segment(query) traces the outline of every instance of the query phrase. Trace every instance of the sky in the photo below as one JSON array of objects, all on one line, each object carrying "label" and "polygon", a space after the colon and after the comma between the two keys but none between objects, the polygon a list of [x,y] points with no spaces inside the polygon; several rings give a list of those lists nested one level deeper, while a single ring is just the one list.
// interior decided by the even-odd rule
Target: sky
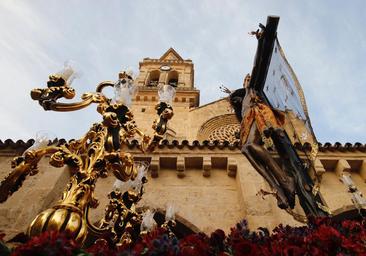
[{"label": "sky", "polygon": [[226,96],[218,90],[221,83],[232,89],[241,87],[244,75],[251,72],[257,43],[256,39],[247,33],[257,29],[259,23],[265,24],[268,15],[280,15],[278,37],[282,47],[302,86],[306,99],[313,128],[319,142],[366,143],[366,113],[365,109],[366,83],[366,33],[365,24],[366,2],[362,0],[347,1],[335,0],[324,1],[240,0],[201,0],[163,1],[71,0],[67,1],[49,0],[0,0],[0,139],[26,140],[34,137],[38,131],[47,131],[50,135],[68,139],[81,137],[92,123],[101,120],[94,105],[81,111],[64,113],[45,111],[29,97],[31,89],[45,87],[49,75],[60,70],[66,60],[76,61],[83,75],[72,84],[78,93],[76,99],[84,92],[93,91],[99,82],[107,80],[116,80],[119,71],[128,67],[138,70],[138,64],[144,57],[159,58],[169,47],[173,47],[183,58],[193,60],[195,67],[195,85],[201,92],[201,105]]}]

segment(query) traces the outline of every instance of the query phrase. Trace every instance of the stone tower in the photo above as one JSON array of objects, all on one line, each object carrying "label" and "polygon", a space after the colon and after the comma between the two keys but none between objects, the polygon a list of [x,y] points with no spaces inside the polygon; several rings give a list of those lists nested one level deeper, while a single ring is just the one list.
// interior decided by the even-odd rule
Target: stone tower
[{"label": "stone tower", "polygon": [[153,107],[157,102],[159,97],[157,92],[159,85],[169,84],[176,88],[176,94],[173,102],[175,115],[174,120],[169,125],[169,129],[166,137],[172,139],[186,139],[181,121],[188,119],[188,110],[198,106],[200,93],[194,86],[194,66],[192,60],[188,59],[183,59],[173,48],[169,48],[159,59],[145,58],[139,64],[139,74],[134,83],[138,86],[138,92],[134,100],[132,109],[135,114],[135,118],[138,125],[148,132],[151,127],[151,117],[155,115],[155,111]]}]

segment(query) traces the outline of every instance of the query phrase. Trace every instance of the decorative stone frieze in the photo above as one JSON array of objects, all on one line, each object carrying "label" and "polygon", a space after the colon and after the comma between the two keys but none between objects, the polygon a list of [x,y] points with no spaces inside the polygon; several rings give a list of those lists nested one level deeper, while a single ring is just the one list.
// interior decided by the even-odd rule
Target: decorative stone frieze
[{"label": "decorative stone frieze", "polygon": [[209,177],[211,174],[211,170],[212,166],[211,157],[205,156],[203,159],[203,176],[205,177]]},{"label": "decorative stone frieze", "polygon": [[177,175],[179,178],[183,178],[185,175],[185,161],[184,157],[177,157],[177,165],[176,163],[177,169]]},{"label": "decorative stone frieze", "polygon": [[237,163],[235,159],[230,158],[228,159],[227,172],[228,176],[233,177],[237,176],[236,175],[237,169]]},{"label": "decorative stone frieze", "polygon": [[153,156],[155,157],[152,157],[150,165],[151,177],[153,178],[157,178],[159,176],[160,164],[160,160],[158,156]]}]

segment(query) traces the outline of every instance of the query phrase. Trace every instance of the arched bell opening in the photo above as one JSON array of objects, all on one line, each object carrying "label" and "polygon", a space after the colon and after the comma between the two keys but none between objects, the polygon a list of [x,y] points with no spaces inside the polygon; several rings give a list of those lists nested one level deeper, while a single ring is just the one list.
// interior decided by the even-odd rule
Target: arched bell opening
[{"label": "arched bell opening", "polygon": [[146,82],[146,86],[150,87],[154,87],[158,86],[160,77],[160,71],[158,70],[154,70],[149,73],[148,78]]},{"label": "arched bell opening", "polygon": [[[172,228],[172,232],[175,234],[178,239],[180,239],[188,235],[189,235],[202,232],[200,230],[200,229],[190,222],[182,217],[176,214],[175,216],[176,226]],[[163,224],[165,220],[165,210],[158,209],[155,213],[154,218],[158,225],[159,226]]]},{"label": "arched bell opening", "polygon": [[168,74],[166,83],[174,87],[177,87],[178,86],[178,82],[179,76],[178,72],[173,70],[174,71],[170,71]]}]

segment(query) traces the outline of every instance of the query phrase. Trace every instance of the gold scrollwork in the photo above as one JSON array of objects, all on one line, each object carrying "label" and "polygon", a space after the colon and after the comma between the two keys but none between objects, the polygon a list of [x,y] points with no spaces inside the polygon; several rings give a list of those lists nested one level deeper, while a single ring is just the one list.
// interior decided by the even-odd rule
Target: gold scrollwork
[{"label": "gold scrollwork", "polygon": [[[75,111],[86,107],[93,103],[98,104],[97,111],[104,117],[102,122],[93,124],[89,131],[81,139],[68,141],[57,146],[50,146],[36,150],[29,150],[23,156],[15,158],[12,163],[13,170],[2,182],[0,186],[0,202],[4,202],[9,196],[20,188],[25,177],[37,173],[37,164],[45,154],[51,154],[49,164],[55,167],[69,166],[72,174],[70,181],[63,193],[62,199],[54,206],[38,214],[29,226],[27,234],[32,237],[48,230],[52,230],[69,232],[76,241],[83,243],[89,231],[101,232],[103,225],[99,229],[88,222],[88,209],[98,207],[98,201],[94,195],[95,186],[98,178],[107,176],[108,173],[113,173],[116,178],[122,181],[134,180],[138,172],[132,155],[121,151],[122,144],[128,143],[128,139],[137,135],[142,137],[141,150],[145,152],[151,152],[158,144],[165,134],[167,122],[173,117],[173,110],[171,106],[165,103],[160,103],[156,107],[159,118],[154,127],[154,134],[152,138],[144,134],[136,125],[131,111],[124,104],[114,103],[101,92],[104,88],[114,86],[113,82],[106,81],[99,84],[95,92],[83,93],[81,102],[65,103],[58,102],[60,98],[72,99],[75,95],[75,90],[67,85],[64,79],[57,75],[51,75],[47,84],[47,88],[31,90],[31,98],[38,101],[45,110],[62,111]],[[137,193],[129,191],[123,198],[116,194],[110,194],[111,203],[106,213],[104,223],[108,222],[112,219],[120,227],[112,232],[118,234],[115,241],[120,244],[128,243],[132,237],[128,230],[137,223],[141,222],[141,217],[135,210],[134,204],[140,199],[143,191]],[[121,73],[120,78],[133,79],[125,73]],[[114,219],[117,210],[119,220]]]},{"label": "gold scrollwork", "polygon": [[47,147],[36,150],[32,150],[28,151],[22,156],[14,158],[11,164],[12,170],[3,180],[0,185],[0,202],[6,201],[9,196],[15,192],[21,187],[24,180],[28,175],[37,174],[37,165],[40,160],[44,155],[58,151],[58,147],[52,147]]}]

